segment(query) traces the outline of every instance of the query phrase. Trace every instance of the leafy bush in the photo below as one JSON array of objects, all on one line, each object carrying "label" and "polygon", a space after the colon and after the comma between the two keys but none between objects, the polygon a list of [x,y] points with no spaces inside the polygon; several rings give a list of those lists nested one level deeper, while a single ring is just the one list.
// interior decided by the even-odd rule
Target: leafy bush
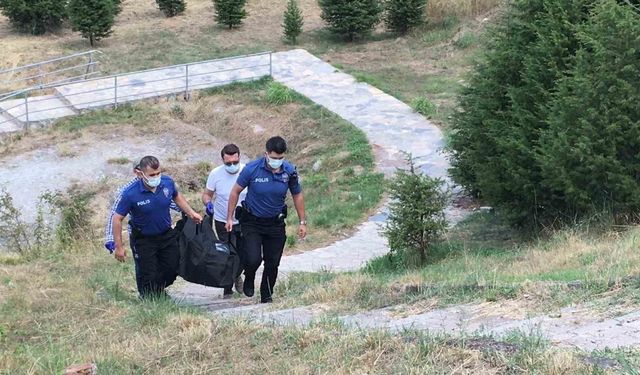
[{"label": "leafy bush", "polygon": [[428,249],[434,244],[439,241],[447,227],[444,211],[448,204],[450,194],[443,188],[443,181],[416,172],[414,161],[409,154],[408,159],[410,166],[409,171],[399,170],[390,183],[389,193],[391,200],[389,206],[389,215],[383,233],[388,239],[392,253],[399,254],[401,259],[410,264],[422,265],[426,262]]},{"label": "leafy bush", "polygon": [[401,33],[405,33],[411,29],[425,22],[425,11],[427,3],[427,0],[385,0],[385,16],[384,18],[385,24],[388,30]]},{"label": "leafy bush", "polygon": [[79,31],[83,37],[89,39],[92,48],[95,42],[107,37],[112,33],[112,29],[115,19],[117,3],[116,5],[113,0],[70,0],[68,7],[69,17],[74,31]]},{"label": "leafy bush", "polygon": [[279,83],[275,82],[271,82],[268,87],[267,92],[267,98],[268,102],[272,104],[279,105],[289,103],[294,100],[294,92],[287,87]]},{"label": "leafy bush", "polygon": [[58,0],[0,0],[0,11],[8,18],[10,22],[16,29],[36,35],[40,35],[46,32],[59,27],[66,16],[66,1]]},{"label": "leafy bush", "polygon": [[185,0],[155,0],[159,8],[166,17],[173,17],[182,14],[186,9],[186,4]]},{"label": "leafy bush", "polygon": [[29,234],[30,230],[22,218],[21,212],[17,209],[13,203],[13,197],[5,190],[0,191],[0,247],[23,255],[28,253],[31,249],[32,241]]},{"label": "leafy bush", "polygon": [[248,15],[245,9],[246,0],[214,0],[215,19],[219,25],[226,26],[230,29],[241,25],[244,19]]},{"label": "leafy bush", "polygon": [[435,104],[434,104],[425,97],[421,96],[413,99],[411,103],[411,107],[417,112],[428,118],[433,117],[437,112],[437,108]]},{"label": "leafy bush", "polygon": [[348,40],[352,41],[357,37],[363,36],[369,34],[380,21],[382,10],[379,0],[319,0],[319,4],[322,10],[321,17],[329,26],[330,30],[338,35],[345,36]]},{"label": "leafy bush", "polygon": [[302,13],[298,5],[297,0],[289,0],[283,18],[283,28],[284,38],[288,41],[294,44],[296,43],[297,37],[301,34],[303,25],[304,24],[303,19]]},{"label": "leafy bush", "polygon": [[490,33],[484,55],[479,62],[460,98],[461,110],[455,117],[450,139],[454,158],[452,173],[455,180],[493,205],[505,209],[514,224],[540,223],[545,224],[562,220],[573,220],[590,215],[604,208],[611,209],[615,215],[630,214],[640,209],[638,162],[633,150],[640,149],[640,138],[637,130],[640,119],[637,104],[640,100],[638,61],[640,46],[639,16],[630,3],[611,0],[522,0],[514,3],[500,22]]}]

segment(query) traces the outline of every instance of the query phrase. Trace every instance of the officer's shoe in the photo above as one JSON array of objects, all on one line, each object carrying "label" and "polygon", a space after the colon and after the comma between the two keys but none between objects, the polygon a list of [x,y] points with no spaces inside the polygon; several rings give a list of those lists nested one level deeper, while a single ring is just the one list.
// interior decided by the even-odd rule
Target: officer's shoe
[{"label": "officer's shoe", "polygon": [[241,275],[237,277],[234,284],[235,288],[235,290],[239,293],[243,293],[243,291],[244,283]]},{"label": "officer's shoe", "polygon": [[272,303],[273,301],[272,297],[270,295],[269,297],[261,298],[261,303]]},{"label": "officer's shoe", "polygon": [[244,283],[243,287],[243,291],[246,296],[249,297],[253,297],[255,292],[254,289],[254,287],[250,284],[252,283]]}]

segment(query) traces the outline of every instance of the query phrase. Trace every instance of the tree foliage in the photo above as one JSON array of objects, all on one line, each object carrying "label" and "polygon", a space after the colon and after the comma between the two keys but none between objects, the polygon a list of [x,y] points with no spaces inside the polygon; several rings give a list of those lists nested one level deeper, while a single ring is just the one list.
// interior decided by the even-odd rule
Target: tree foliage
[{"label": "tree foliage", "polygon": [[213,0],[214,3],[215,17],[216,22],[220,25],[228,27],[230,29],[241,25],[244,19],[247,15],[245,8],[246,0]]},{"label": "tree foliage", "polygon": [[111,0],[70,0],[68,7],[70,21],[74,31],[79,31],[83,37],[89,39],[91,47],[95,45],[95,42],[107,37],[112,33],[112,28],[114,23],[116,12],[116,4]]},{"label": "tree foliage", "polygon": [[449,194],[443,187],[443,181],[416,172],[413,159],[409,155],[410,170],[399,170],[391,181],[389,191],[390,198],[389,215],[383,233],[388,239],[391,252],[402,254],[401,258],[407,260],[412,259],[417,260],[419,264],[425,264],[429,247],[440,240],[447,227],[444,211],[449,201]]},{"label": "tree foliage", "polygon": [[284,38],[288,41],[294,44],[296,43],[298,37],[301,33],[304,22],[302,13],[298,5],[297,0],[288,0],[287,7],[284,14],[283,19],[283,28]]},{"label": "tree foliage", "polygon": [[[640,177],[636,150],[640,148],[640,137],[635,137],[636,128],[640,127],[637,104],[640,100],[638,66],[640,59],[640,18],[630,3],[611,0],[520,0],[513,3],[509,11],[491,32],[485,50],[460,98],[461,110],[455,117],[450,144],[454,158],[452,172],[455,180],[490,203],[507,211],[514,223],[520,224],[553,222],[557,220],[571,220],[590,215],[606,206],[617,214],[629,213],[640,208],[637,188]],[[618,14],[618,19],[612,20],[611,13]]]},{"label": "tree foliage", "polygon": [[358,37],[366,35],[370,33],[380,21],[381,14],[383,9],[379,0],[319,0],[319,4],[322,10],[321,17],[329,26],[331,31],[346,38],[351,41]]},{"label": "tree foliage", "polygon": [[0,10],[9,20],[12,25],[18,30],[36,35],[44,34],[45,32],[59,27],[66,16],[66,1],[60,0],[0,0]]},{"label": "tree foliage", "polygon": [[425,11],[427,3],[427,0],[385,0],[385,12],[384,19],[386,27],[388,30],[401,33],[405,33],[411,29],[423,23],[425,19]]},{"label": "tree foliage", "polygon": [[173,17],[182,14],[186,9],[186,4],[185,0],[155,0],[161,12],[167,17]]}]

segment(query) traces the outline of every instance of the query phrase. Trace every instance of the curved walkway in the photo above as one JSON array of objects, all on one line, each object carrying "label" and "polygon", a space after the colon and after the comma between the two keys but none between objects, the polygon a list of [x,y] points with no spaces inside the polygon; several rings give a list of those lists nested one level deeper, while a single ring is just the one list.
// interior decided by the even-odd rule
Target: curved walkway
[{"label": "curved walkway", "polygon": [[[405,166],[404,153],[411,153],[417,160],[417,165],[423,172],[435,177],[446,178],[449,165],[441,151],[444,145],[443,133],[439,129],[404,103],[365,83],[358,82],[351,76],[340,71],[302,49],[273,53],[273,78],[350,122],[362,130],[367,136],[375,151],[377,169],[386,174],[392,174],[398,166]],[[370,260],[385,254],[389,251],[386,240],[377,232],[386,217],[385,212],[379,212],[357,228],[356,234],[326,247],[282,258],[280,269],[282,275],[292,272],[347,271],[357,270]],[[190,285],[172,294],[190,302],[204,304],[216,304],[220,291],[196,285]],[[451,210],[449,217],[450,221],[456,221],[464,213]]]}]

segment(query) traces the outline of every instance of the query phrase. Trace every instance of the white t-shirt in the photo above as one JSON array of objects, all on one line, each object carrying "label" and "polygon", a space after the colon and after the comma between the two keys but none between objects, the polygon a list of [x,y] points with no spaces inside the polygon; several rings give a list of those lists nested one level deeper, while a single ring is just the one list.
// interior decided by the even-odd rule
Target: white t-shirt
[{"label": "white t-shirt", "polygon": [[[208,177],[206,185],[207,189],[214,192],[214,220],[226,222],[227,211],[230,193],[235,184],[238,177],[245,165],[241,163],[239,172],[235,174],[231,174],[226,171],[223,165],[217,167],[211,171]],[[245,198],[247,193],[247,189],[241,192],[238,202],[238,206]],[[237,219],[233,222],[237,224]]]}]

